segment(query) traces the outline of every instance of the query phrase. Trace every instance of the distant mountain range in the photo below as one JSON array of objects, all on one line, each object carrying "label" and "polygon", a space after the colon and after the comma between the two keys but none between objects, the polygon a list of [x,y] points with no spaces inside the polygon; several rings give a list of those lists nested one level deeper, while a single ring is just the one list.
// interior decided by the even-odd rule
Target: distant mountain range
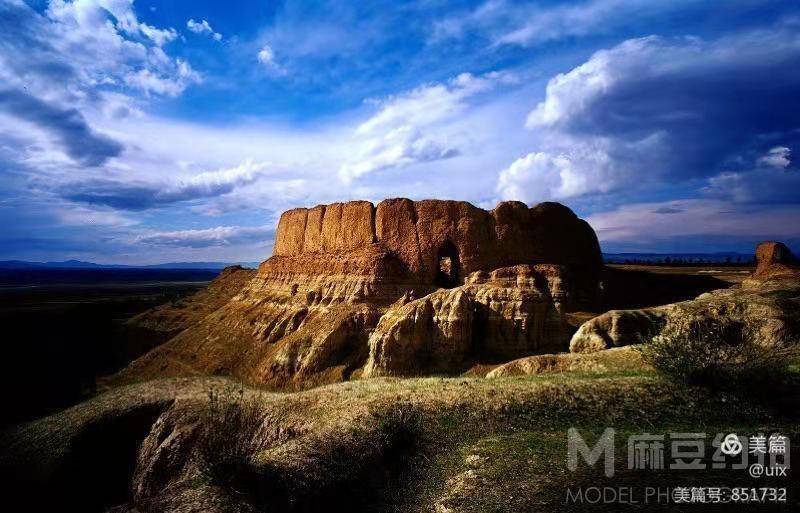
[{"label": "distant mountain range", "polygon": [[714,263],[739,263],[746,264],[751,263],[754,259],[755,255],[735,252],[717,252],[713,253],[603,253],[604,262],[609,263],[644,262],[650,263],[679,262],[689,263],[693,262]]},{"label": "distant mountain range", "polygon": [[236,263],[218,262],[177,262],[147,265],[100,264],[76,260],[71,260],[56,262],[34,262],[15,260],[8,260],[6,261],[0,261],[0,269],[17,269],[24,270],[47,269],[203,269],[218,270],[233,265],[241,265],[242,267],[257,268],[259,264],[258,262],[240,262]]}]

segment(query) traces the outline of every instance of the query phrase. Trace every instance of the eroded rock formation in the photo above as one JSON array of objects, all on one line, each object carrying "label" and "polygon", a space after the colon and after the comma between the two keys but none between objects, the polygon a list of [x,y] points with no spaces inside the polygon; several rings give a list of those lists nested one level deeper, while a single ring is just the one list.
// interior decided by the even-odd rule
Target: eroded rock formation
[{"label": "eroded rock formation", "polygon": [[596,302],[602,261],[594,230],[565,206],[546,202],[530,208],[519,202],[503,202],[489,212],[465,202],[429,200],[388,199],[376,205],[361,200],[285,211],[278,225],[273,256],[261,264],[256,274],[225,304],[140,359],[116,377],[116,381],[195,374],[232,374],[248,382],[285,387],[346,379],[353,373],[370,375],[458,372],[475,361],[502,361],[534,353],[565,349],[570,334],[563,315],[567,312]]},{"label": "eroded rock formation", "polygon": [[756,250],[757,267],[754,273],[738,285],[705,293],[694,299],[646,309],[609,311],[584,323],[573,336],[570,342],[570,352],[593,352],[613,347],[624,346],[644,342],[656,335],[670,322],[680,322],[688,318],[725,323],[734,323],[754,334],[759,342],[766,345],[786,346],[800,343],[800,268],[796,265],[788,248],[781,243],[766,242],[759,245]]},{"label": "eroded rock formation", "polygon": [[566,347],[569,331],[564,314],[563,303],[580,303],[581,292],[585,296],[590,293],[568,282],[575,278],[566,267],[543,264],[501,268],[488,273],[480,271],[471,274],[464,285],[451,289],[441,289],[422,298],[388,309],[370,338],[370,355],[364,372],[364,376],[421,374],[462,370],[475,361],[487,362],[504,361],[535,353],[560,351]]}]

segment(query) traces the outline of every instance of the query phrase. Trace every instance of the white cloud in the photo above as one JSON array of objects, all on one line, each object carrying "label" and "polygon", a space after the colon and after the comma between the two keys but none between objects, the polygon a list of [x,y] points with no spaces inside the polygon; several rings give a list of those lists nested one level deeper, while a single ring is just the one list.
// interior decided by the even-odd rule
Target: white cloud
[{"label": "white cloud", "polygon": [[147,37],[153,41],[156,45],[160,47],[174,40],[178,37],[177,31],[171,28],[165,29],[158,29],[141,22],[139,25],[139,30]]},{"label": "white cloud", "polygon": [[401,168],[415,163],[440,160],[450,158],[459,154],[461,150],[445,141],[437,141],[426,137],[412,127],[406,125],[394,129],[384,134],[367,139],[363,144],[355,159],[345,162],[340,168],[339,177],[347,182],[372,172],[390,168]]},{"label": "white cloud", "polygon": [[214,31],[210,25],[207,20],[203,19],[199,22],[197,22],[193,19],[189,19],[187,22],[187,28],[192,32],[198,34],[206,34],[210,36],[217,41],[222,41],[222,35]]},{"label": "white cloud", "polygon": [[175,184],[167,187],[162,194],[166,197],[174,197],[179,198],[189,196],[217,196],[225,191],[229,192],[235,188],[252,184],[264,176],[269,166],[267,162],[255,162],[249,159],[238,166],[230,168],[201,173],[179,181]]},{"label": "white cloud", "polygon": [[562,134],[540,134],[541,145],[546,151],[535,151],[516,160],[499,174],[496,190],[501,199],[523,201],[527,203],[536,203],[549,200],[564,200],[588,194],[606,194],[631,185],[643,186],[653,183],[658,174],[642,175],[641,170],[642,163],[662,160],[661,135],[656,133],[641,140],[621,141],[605,137],[580,138]]},{"label": "white cloud", "polygon": [[[611,49],[598,51],[585,63],[566,73],[559,74],[548,81],[545,99],[527,116],[526,128],[551,127],[571,122],[593,107],[595,102],[626,81],[637,80],[639,73],[652,76],[657,65],[670,53],[684,53],[682,47],[671,48],[660,38],[652,36],[643,38],[628,40]],[[681,65],[679,56],[673,56],[677,66]],[[689,41],[690,46],[696,44]]]},{"label": "white cloud", "polygon": [[777,146],[772,148],[764,155],[757,159],[753,168],[736,171],[727,170],[708,179],[708,184],[703,191],[707,195],[717,198],[721,198],[739,203],[800,203],[800,174],[792,165],[790,148],[784,146]]},{"label": "white cloud", "polygon": [[[502,199],[523,201],[529,203],[534,203],[549,199],[560,199],[583,194],[590,189],[587,179],[587,166],[593,170],[607,163],[596,161],[578,161],[565,154],[554,155],[542,152],[533,152],[523,157],[518,159],[500,173],[497,187],[497,191]],[[598,159],[607,159],[607,155],[600,155]]]},{"label": "white cloud", "polygon": [[357,148],[355,155],[342,164],[339,171],[340,178],[347,182],[370,173],[389,168],[404,167],[415,163],[440,160],[454,157],[462,151],[458,141],[459,137],[446,135],[442,125],[454,120],[467,109],[471,98],[494,89],[500,84],[515,83],[515,77],[511,74],[494,72],[479,76],[464,73],[446,83],[421,86],[409,92],[382,100],[372,102],[380,107],[378,112],[359,125],[355,132],[355,144]]},{"label": "white cloud", "polygon": [[758,163],[767,166],[775,168],[784,169],[791,165],[791,149],[785,146],[777,146],[772,148],[764,155],[758,159]]},{"label": "white cloud", "polygon": [[257,56],[258,61],[266,65],[275,65],[275,57],[274,53],[272,49],[269,45],[264,45],[258,53]]},{"label": "white cloud", "polygon": [[[23,14],[38,23],[37,42],[44,48],[51,47],[52,51],[29,54],[28,59],[40,57],[68,64],[74,74],[74,82],[65,84],[74,94],[76,86],[83,89],[93,88],[100,84],[115,86],[125,85],[160,94],[175,94],[185,88],[165,84],[196,83],[196,75],[187,74],[188,62],[170,58],[161,47],[178,37],[178,33],[174,29],[154,27],[140,22],[134,12],[132,0],[84,0],[73,2],[51,0],[43,17],[31,12]],[[40,90],[52,94],[53,88],[51,83],[44,83]],[[154,44],[147,45],[148,40]]]},{"label": "white cloud", "polygon": [[518,18],[522,22],[495,37],[495,44],[504,45],[532,46],[549,41],[570,37],[609,32],[630,16],[641,16],[660,11],[666,11],[684,6],[698,0],[673,0],[665,4],[648,0],[593,0],[587,2],[562,4],[547,8],[534,7],[524,17]]},{"label": "white cloud", "polygon": [[183,179],[171,181],[151,181],[117,178],[94,178],[57,184],[52,187],[59,195],[71,201],[133,211],[157,208],[180,202],[219,197],[230,193],[239,188],[253,184],[265,175],[268,163],[255,163],[249,160],[236,167],[201,173]]},{"label": "white cloud", "polygon": [[152,93],[174,97],[182,94],[185,89],[191,85],[201,83],[202,79],[201,75],[192,69],[189,63],[178,58],[175,63],[177,68],[176,73],[172,76],[164,76],[154,72],[149,69],[141,69],[135,72],[128,73],[124,78],[125,83],[135,88],[139,89],[148,95]]},{"label": "white cloud", "polygon": [[47,13],[52,20],[71,25],[79,32],[85,32],[76,36],[80,38],[88,36],[90,31],[99,31],[102,37],[109,37],[102,32],[114,31],[119,34],[134,35],[140,34],[154,42],[159,47],[176,39],[179,34],[172,28],[160,29],[139,21],[133,8],[133,0],[81,0],[70,2],[62,0],[50,0]]},{"label": "white cloud", "polygon": [[227,246],[246,243],[267,243],[274,233],[274,228],[269,226],[252,227],[232,226],[220,226],[212,228],[159,232],[155,232],[137,237],[135,242],[149,245],[197,248],[219,246]]},{"label": "white cloud", "polygon": [[380,111],[358,127],[357,131],[358,135],[370,135],[382,130],[392,129],[401,125],[426,126],[461,113],[467,106],[465,100],[477,94],[491,90],[499,83],[513,83],[515,79],[513,74],[493,72],[479,76],[463,73],[446,83],[421,86],[406,93],[390,97],[384,100],[372,102],[381,107]]},{"label": "white cloud", "polygon": [[276,59],[276,55],[273,48],[269,44],[264,44],[258,52],[256,56],[258,62],[273,75],[285,75],[286,71],[278,62]]},{"label": "white cloud", "polygon": [[60,224],[68,226],[98,226],[121,227],[135,226],[139,222],[111,209],[94,209],[82,206],[70,205],[65,205],[55,209],[55,214]]}]

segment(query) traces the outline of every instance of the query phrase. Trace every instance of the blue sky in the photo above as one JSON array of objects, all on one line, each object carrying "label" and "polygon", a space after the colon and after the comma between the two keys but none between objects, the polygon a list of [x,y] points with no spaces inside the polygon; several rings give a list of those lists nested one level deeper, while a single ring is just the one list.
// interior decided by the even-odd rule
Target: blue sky
[{"label": "blue sky", "polygon": [[354,199],[378,201],[387,197],[462,199],[488,209],[505,199],[564,202],[594,225],[605,251],[751,251],[757,240],[779,239],[800,250],[800,6],[793,0],[596,0],[576,1],[259,2],[88,0],[0,0],[0,259],[49,260],[75,258],[101,262],[144,263],[183,260],[257,261],[269,256],[278,215],[287,208]]}]

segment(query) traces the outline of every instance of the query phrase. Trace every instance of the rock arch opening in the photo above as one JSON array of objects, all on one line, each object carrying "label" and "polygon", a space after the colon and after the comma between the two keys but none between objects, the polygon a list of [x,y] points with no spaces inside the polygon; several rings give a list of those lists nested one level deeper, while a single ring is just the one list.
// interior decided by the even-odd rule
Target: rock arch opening
[{"label": "rock arch opening", "polygon": [[453,288],[460,285],[460,279],[461,267],[458,249],[453,243],[448,240],[438,249],[436,262],[437,268],[435,283],[438,287],[447,288]]}]

